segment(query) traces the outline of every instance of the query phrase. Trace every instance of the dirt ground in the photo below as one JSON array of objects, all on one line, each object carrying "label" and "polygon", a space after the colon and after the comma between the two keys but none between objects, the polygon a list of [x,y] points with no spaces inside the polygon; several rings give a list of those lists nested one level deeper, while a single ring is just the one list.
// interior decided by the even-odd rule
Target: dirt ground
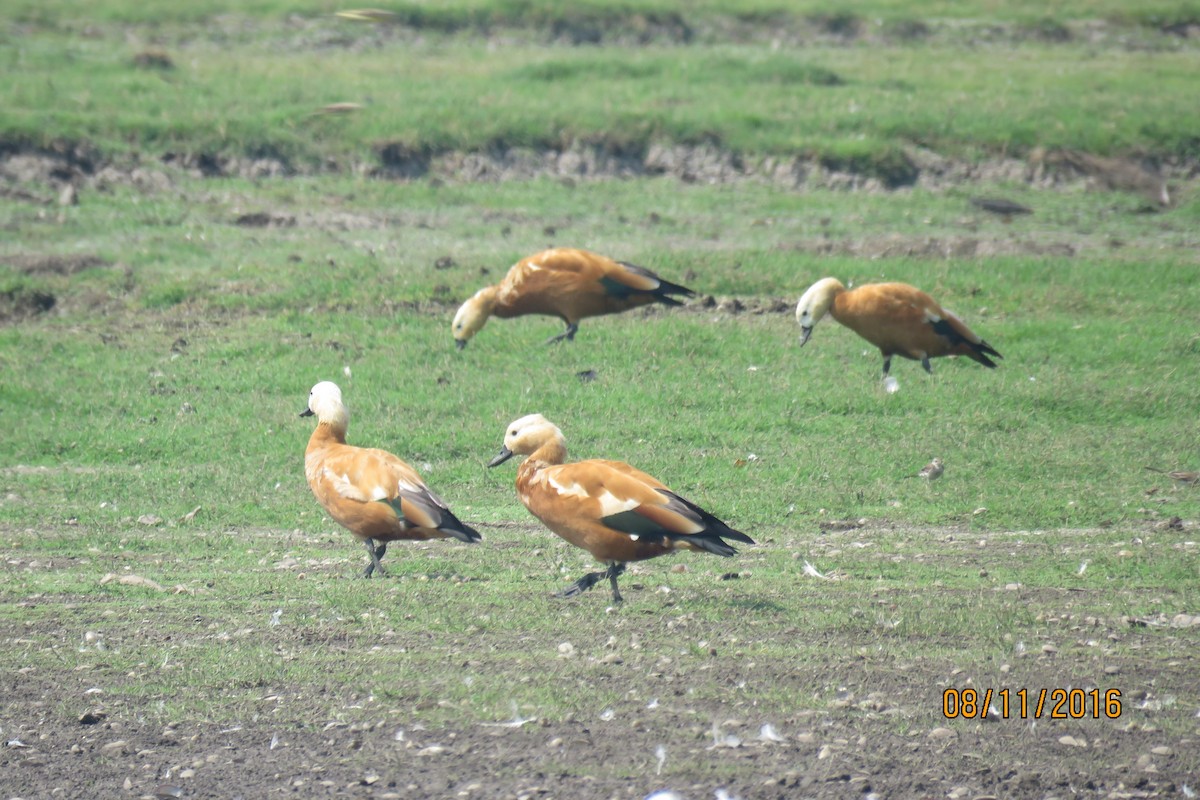
[{"label": "dirt ground", "polygon": [[[446,727],[424,727],[413,712],[428,700],[394,701],[317,685],[263,685],[259,711],[239,724],[206,722],[201,711],[179,725],[153,722],[166,698],[139,694],[136,679],[113,670],[99,653],[88,669],[5,669],[0,679],[0,798],[195,798],[326,797],[415,798],[648,798],[744,798],[1187,798],[1200,790],[1200,721],[1196,721],[1200,656],[1188,644],[1200,617],[1098,618],[1075,613],[1072,589],[1030,591],[1030,606],[1063,610],[1043,617],[1007,663],[962,669],[952,660],[892,654],[852,630],[819,643],[827,658],[758,664],[725,652],[698,663],[679,658],[679,639],[613,650],[612,631],[622,638],[656,623],[641,584],[629,582],[626,608],[610,616],[597,601],[595,631],[572,631],[597,697],[622,693],[627,701],[554,720],[530,718],[480,719],[468,709]],[[149,607],[123,624],[110,617],[106,636],[164,643],[179,635],[177,621],[160,620]],[[999,696],[991,700],[992,716],[946,719],[943,692],[966,703],[963,689],[1010,689],[1007,720]],[[511,658],[484,645],[456,650],[446,667],[517,671]],[[17,614],[0,621],[0,642],[13,666],[32,645]],[[775,706],[745,699],[739,689],[748,681],[777,688]],[[1075,691],[1076,710],[1064,704],[1065,719],[1054,719],[1054,690]],[[423,643],[400,639],[385,648],[398,659]],[[711,638],[747,634],[736,618]],[[345,642],[346,658],[365,657],[355,643]],[[547,648],[553,644],[508,642],[508,648]],[[185,707],[203,710],[206,702],[183,697]],[[782,635],[802,637],[806,631],[784,627]],[[348,567],[340,562],[331,568],[337,580]],[[1036,709],[1041,688],[1049,694],[1040,712]],[[1015,692],[1030,691],[1024,711]],[[296,645],[312,646],[298,630]]]},{"label": "dirt ground", "polygon": [[[197,723],[164,727],[147,723],[134,708],[117,709],[100,721],[64,718],[59,701],[65,691],[79,697],[88,688],[86,675],[7,674],[0,678],[6,745],[0,753],[4,797],[142,797],[219,798],[287,796],[526,798],[641,798],[667,788],[682,797],[792,798],[797,797],[1105,797],[1109,798],[1184,797],[1200,782],[1181,768],[1181,756],[1200,747],[1200,737],[1171,742],[1156,734],[1153,711],[1170,697],[1194,695],[1198,663],[1192,655],[1150,669],[1138,664],[1138,681],[1155,690],[1123,693],[1119,720],[1021,720],[1014,697],[1009,720],[949,722],[929,728],[942,709],[941,683],[900,665],[841,663],[847,684],[832,708],[798,714],[786,708],[683,707],[668,700],[632,719],[605,721],[602,709],[590,720],[474,722],[435,731],[405,729],[389,709],[379,708],[361,722],[311,725],[304,706],[305,687],[293,687],[286,714],[273,715],[269,724],[226,727]],[[1061,667],[1028,670],[1021,683],[1032,688],[1061,685]],[[744,667],[731,663],[704,678],[735,685]],[[799,664],[796,671],[776,676],[781,685],[821,679]],[[664,762],[686,761],[687,770],[657,772],[660,753]],[[629,670],[609,670],[597,680],[626,680]],[[829,642],[830,653],[854,651],[850,643]],[[1118,671],[1111,686],[1125,684]]]}]

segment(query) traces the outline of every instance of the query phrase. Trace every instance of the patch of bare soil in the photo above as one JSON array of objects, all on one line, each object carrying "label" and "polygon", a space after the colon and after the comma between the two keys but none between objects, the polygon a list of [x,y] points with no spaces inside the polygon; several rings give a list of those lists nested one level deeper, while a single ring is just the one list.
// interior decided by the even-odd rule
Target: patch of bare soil
[{"label": "patch of bare soil", "polygon": [[[69,255],[46,255],[15,254],[0,257],[0,266],[9,266],[19,273],[32,276],[57,276],[68,277],[88,268],[112,265],[109,261],[94,255],[87,254]],[[0,324],[12,323],[45,314],[54,310],[59,306],[59,299],[54,293],[43,288],[34,288],[26,286],[18,286],[0,292]]]},{"label": "patch of bare soil", "polygon": [[[1044,189],[1124,191],[1142,195],[1152,207],[1171,206],[1175,193],[1170,184],[1190,181],[1200,174],[1200,164],[1100,157],[1071,150],[1034,150],[1029,159],[1001,158],[973,161],[949,158],[915,146],[885,158],[857,163],[837,163],[807,156],[749,156],[713,144],[683,145],[660,142],[634,146],[624,143],[576,141],[564,147],[539,149],[500,145],[479,152],[439,151],[396,143],[379,144],[371,161],[321,164],[320,171],[349,171],[389,180],[428,180],[458,182],[495,182],[550,177],[565,181],[663,176],[691,183],[725,184],[743,181],[763,182],[791,190],[888,191],[918,187],[936,191],[996,182],[1022,183]],[[314,170],[276,158],[254,158],[208,153],[133,156],[107,161],[86,145],[69,145],[34,151],[0,143],[0,186],[8,196],[44,204],[50,201],[28,187],[69,185],[85,191],[130,185],[146,191],[172,191],[181,173],[195,178],[237,176],[255,179],[295,175]],[[257,224],[281,224],[279,220],[268,219]],[[256,224],[249,216],[243,224]]]},{"label": "patch of bare soil", "polygon": [[43,314],[52,310],[58,302],[54,294],[42,290],[26,288],[15,288],[0,292],[0,324],[16,322]]},{"label": "patch of bare soil", "polygon": [[811,240],[796,243],[792,248],[800,252],[823,255],[847,255],[872,258],[907,257],[936,258],[970,258],[1019,255],[1072,257],[1080,251],[1079,242],[1047,242],[1030,239],[959,236],[909,236],[897,234],[881,237]]},{"label": "patch of bare soil", "polygon": [[[340,19],[369,24],[331,26],[324,17],[289,16],[281,38],[290,51],[305,49],[361,49],[424,39],[429,35],[463,34],[507,45],[584,46],[602,44],[634,47],[653,44],[686,45],[700,43],[762,43],[777,46],[858,46],[918,42],[951,43],[967,47],[1037,41],[1059,43],[1073,41],[1111,48],[1157,51],[1180,48],[1200,36],[1200,24],[1187,14],[1147,17],[1142,24],[1096,19],[1061,22],[1048,17],[1015,23],[973,20],[905,18],[875,19],[840,10],[800,13],[785,9],[728,14],[690,14],[629,8],[590,9],[569,5],[530,14],[520,6],[513,13],[457,15],[422,12],[411,8],[405,12],[368,9],[338,13]],[[218,20],[212,38],[281,35],[277,22],[264,31],[262,23],[233,16]]]},{"label": "patch of bare soil", "polygon": [[[985,661],[920,625],[904,637],[883,633],[930,599],[906,587],[864,588],[859,608],[876,622],[824,631],[819,657],[749,659],[732,644],[754,634],[749,617],[772,614],[772,589],[745,572],[730,599],[751,613],[701,621],[662,600],[631,576],[626,607],[608,615],[594,593],[571,602],[595,605],[595,624],[563,632],[574,644],[555,667],[530,676],[521,665],[522,653],[553,649],[560,639],[429,629],[367,644],[347,630],[273,628],[279,658],[298,648],[322,647],[344,653],[345,659],[396,658],[432,646],[446,650],[445,668],[456,680],[477,672],[507,675],[516,683],[586,680],[592,703],[555,719],[540,718],[534,708],[483,717],[467,703],[446,705],[419,687],[288,683],[275,663],[250,688],[259,693],[251,711],[235,721],[212,722],[203,699],[173,697],[155,667],[167,657],[186,670],[188,630],[147,610],[124,619],[105,615],[105,638],[146,654],[132,672],[95,646],[85,666],[61,670],[21,667],[20,654],[34,645],[19,616],[0,617],[0,641],[9,657],[0,671],[0,770],[6,797],[254,798],[279,796],[389,798],[642,798],[666,789],[687,800],[790,798],[1178,798],[1196,790],[1200,751],[1196,726],[1199,615],[1095,613],[1116,590],[1008,585],[982,575],[979,589],[931,589],[950,608],[981,592],[1014,598],[1032,620],[1016,627],[1007,656]],[[1046,546],[1035,532],[965,536],[953,530],[898,529],[838,520],[812,544],[830,580],[856,580],[828,568],[848,546],[869,545],[881,534],[911,536],[914,560],[946,568],[1035,556]],[[329,559],[275,567],[347,577],[358,555],[340,542]],[[776,618],[770,625],[778,647],[812,653],[812,632]],[[1086,555],[1095,532],[1067,531],[1053,545]],[[194,709],[183,722],[163,723],[162,703]],[[701,635],[711,643],[703,655],[682,654],[679,646]],[[231,686],[196,687],[218,708]],[[426,725],[422,716],[435,708],[449,723]],[[79,566],[55,556],[53,568],[70,572]],[[16,555],[17,568],[51,568]],[[809,595],[813,604],[838,602],[816,590]],[[94,613],[104,597],[79,598]],[[63,602],[35,596],[30,603]]]},{"label": "patch of bare soil", "polygon": [[111,262],[101,257],[91,254],[59,255],[38,255],[16,254],[7,256],[0,256],[0,264],[9,266],[26,275],[47,275],[70,276],[89,268],[105,266],[110,266]]},{"label": "patch of bare soil", "polygon": [[[910,663],[876,650],[865,653],[853,634],[824,643],[830,657],[821,663],[752,665],[731,654],[715,653],[707,667],[685,673],[671,666],[669,654],[599,649],[590,678],[597,696],[639,697],[614,709],[598,705],[557,721],[523,717],[480,720],[467,713],[456,723],[430,730],[414,719],[411,700],[377,701],[369,692],[332,699],[318,686],[263,684],[260,714],[239,723],[154,724],[140,706],[90,690],[122,680],[98,665],[97,670],[53,675],[18,669],[0,675],[1,768],[7,797],[253,798],[282,795],[394,798],[642,798],[665,788],[692,800],[717,797],[768,798],[1065,797],[1148,798],[1185,796],[1184,784],[1195,785],[1195,738],[1164,735],[1155,721],[1178,703],[1194,702],[1197,655],[1182,648],[1170,659],[1109,658],[1099,662],[1074,640],[1146,638],[1137,630],[1078,620],[1046,625],[1060,646],[1030,642],[1036,651],[989,677],[962,672],[951,663]],[[958,704],[967,688],[1029,690],[1033,698],[1023,710],[1011,692],[1006,713],[995,697],[992,715],[963,720],[960,705],[947,720],[943,705],[946,689]],[[1052,703],[1036,709],[1040,689],[1079,690],[1080,707],[1052,720]],[[772,706],[739,701],[738,686],[749,680],[777,687],[780,702]],[[688,690],[699,683],[727,687],[728,703],[696,703]],[[458,663],[512,671],[511,663],[465,648]],[[1119,701],[1094,719],[1090,698],[1123,688]],[[796,709],[782,698],[829,696],[819,709]],[[331,701],[344,710],[331,717]]]}]

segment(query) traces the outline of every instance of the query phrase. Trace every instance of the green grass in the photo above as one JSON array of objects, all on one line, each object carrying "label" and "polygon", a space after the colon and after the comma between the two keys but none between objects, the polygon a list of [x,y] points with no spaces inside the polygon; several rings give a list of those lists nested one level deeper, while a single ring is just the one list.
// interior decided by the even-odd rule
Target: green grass
[{"label": "green grass", "polygon": [[[757,44],[716,43],[693,47],[480,47],[476,38],[375,41],[375,28],[325,20],[340,36],[332,43],[308,31],[264,49],[260,36],[230,41],[216,32],[165,43],[175,70],[140,70],[133,61],[137,49],[106,35],[91,37],[53,30],[0,40],[0,64],[18,79],[0,87],[0,141],[46,149],[68,142],[85,142],[105,159],[123,155],[201,154],[277,159],[307,172],[327,164],[377,163],[389,144],[414,152],[483,151],[497,147],[564,148],[575,142],[598,142],[615,152],[642,153],[654,142],[709,143],[752,157],[805,154],[894,183],[909,183],[912,171],[899,146],[912,142],[950,155],[1024,154],[1036,147],[1069,147],[1102,154],[1136,153],[1161,158],[1196,158],[1200,113],[1186,101],[1200,54],[1194,47],[1147,51],[1096,48],[1091,43],[1023,41],[990,48],[954,43],[808,47],[768,50]],[[366,102],[367,108],[348,116],[312,115],[329,102]]]},{"label": "green grass", "polygon": [[[1179,324],[1200,299],[1200,283],[1185,219],[1123,217],[1107,230],[1130,244],[1080,257],[1014,255],[984,259],[817,259],[788,247],[822,228],[813,218],[841,204],[862,238],[960,236],[963,208],[940,196],[795,198],[767,188],[737,190],[741,218],[768,224],[722,223],[723,192],[659,182],[598,184],[583,190],[550,183],[431,190],[429,186],[334,182],[311,212],[300,211],[308,179],[255,187],[235,180],[218,196],[184,210],[172,193],[157,214],[190,218],[177,228],[142,225],[120,192],[113,203],[86,203],[65,223],[26,236],[21,251],[61,250],[62,231],[120,266],[96,267],[70,277],[9,273],[9,282],[56,296],[62,315],[0,331],[8,380],[1,396],[26,422],[7,439],[12,462],[32,466],[77,465],[87,472],[23,477],[34,496],[6,509],[19,524],[30,524],[48,511],[42,491],[105,497],[111,484],[136,487],[141,512],[174,518],[200,503],[221,523],[287,527],[308,492],[293,470],[309,426],[291,418],[317,379],[341,380],[354,416],[351,439],[398,449],[492,509],[514,508],[505,477],[481,470],[508,420],[539,410],[563,426],[574,454],[638,457],[752,527],[810,524],[826,513],[1000,529],[1129,524],[1145,518],[1143,490],[1156,481],[1142,466],[1186,467],[1195,432],[1196,331]],[[540,347],[560,324],[539,318],[492,322],[464,354],[452,349],[447,324],[457,303],[531,249],[568,239],[656,268],[706,293],[790,304],[814,280],[829,273],[856,282],[891,278],[918,284],[967,317],[1007,358],[995,372],[964,362],[942,361],[929,379],[908,361],[894,365],[902,390],[890,397],[876,386],[881,358],[847,330],[825,321],[802,351],[791,312],[761,315],[679,312],[586,321],[574,346]],[[235,207],[296,208],[315,223],[265,230],[231,225]],[[947,460],[957,488],[914,486],[902,480],[935,454]],[[1077,207],[1038,223],[1046,239],[1079,237],[1074,218],[1100,199],[1077,198]],[[122,518],[93,504],[57,512],[106,527]],[[183,486],[157,487],[157,470],[182,460],[190,465]],[[1186,511],[1196,507],[1191,493],[1166,493]],[[642,239],[633,250],[621,246],[631,224]],[[573,375],[589,368],[598,381],[583,385]],[[359,219],[361,230],[341,231],[343,219]],[[550,220],[559,229],[551,240],[541,229]],[[92,317],[89,303],[112,313]],[[43,413],[20,413],[35,402]]]},{"label": "green grass", "polygon": [[[626,0],[597,0],[565,6],[545,0],[458,0],[449,3],[391,2],[374,6],[394,13],[399,23],[436,30],[542,27],[557,24],[593,25],[602,30],[661,20],[677,20],[700,26],[725,18],[746,21],[792,22],[799,19],[825,23],[834,30],[840,30],[839,21],[869,22],[874,20],[911,19],[970,21],[987,20],[1025,22],[1038,20],[1087,21],[1099,19],[1157,27],[1200,17],[1200,11],[1191,0],[1162,0],[1138,4],[1134,10],[1126,0],[1077,0],[1057,4],[1051,9],[1030,0],[999,4],[985,0],[969,2],[926,1],[917,5],[897,0],[862,0],[845,9],[830,13],[829,4],[812,0],[788,3],[769,0],[706,0],[697,3],[671,0],[631,3]],[[325,0],[248,0],[241,2],[213,0],[183,6],[162,0],[134,3],[123,0],[110,0],[90,12],[97,20],[154,26],[200,24],[232,16],[276,20],[288,17],[322,17],[348,6],[331,5]],[[24,22],[70,26],[80,25],[79,7],[62,0],[14,0],[9,9],[14,19]]]}]

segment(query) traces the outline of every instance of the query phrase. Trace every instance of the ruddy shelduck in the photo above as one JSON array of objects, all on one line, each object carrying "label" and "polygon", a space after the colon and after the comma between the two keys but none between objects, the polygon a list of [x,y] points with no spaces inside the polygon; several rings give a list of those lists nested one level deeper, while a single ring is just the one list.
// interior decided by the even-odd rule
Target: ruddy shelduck
[{"label": "ruddy shelduck", "polygon": [[653,558],[680,549],[702,551],[728,557],[737,553],[723,538],[754,545],[753,540],[677,494],[651,476],[619,461],[589,460],[565,464],[567,454],[562,431],[538,413],[515,420],[506,431],[503,448],[487,466],[495,467],[515,455],[528,456],[519,467],[516,485],[519,498],[529,511],[552,531],[575,546],[588,550],[596,559],[607,564],[605,571],[590,573],[558,593],[563,598],[579,594],[606,577],[611,584],[613,602],[622,603],[617,581],[628,562]]},{"label": "ruddy shelduck", "polygon": [[997,366],[988,356],[1003,357],[956,316],[943,308],[927,294],[912,286],[901,283],[868,284],[849,290],[838,280],[830,277],[817,281],[801,296],[796,309],[796,317],[801,329],[801,347],[809,340],[814,326],[828,313],[836,320],[879,348],[883,357],[883,376],[887,377],[893,355],[921,362],[926,371],[932,375],[931,358],[955,355],[965,356],[990,368]]},{"label": "ruddy shelduck", "polygon": [[305,455],[305,475],[314,495],[333,519],[364,543],[370,557],[363,576],[369,578],[373,572],[387,574],[380,562],[390,542],[398,540],[425,540],[437,538],[453,538],[469,543],[480,541],[480,534],[457,518],[442,500],[429,489],[416,471],[401,459],[381,449],[355,447],[346,443],[349,415],[338,386],[326,380],[315,385],[310,392],[307,409],[299,416],[317,416],[318,424],[310,438]]},{"label": "ruddy shelduck", "polygon": [[458,309],[452,324],[452,332],[458,349],[463,349],[471,338],[484,326],[490,316],[508,318],[531,314],[539,314],[560,317],[567,326],[565,331],[549,339],[548,343],[574,339],[581,319],[619,312],[654,303],[676,306],[681,305],[672,295],[692,296],[694,292],[686,287],[664,280],[648,269],[581,249],[552,248],[524,258],[514,264],[499,284],[480,289]]}]

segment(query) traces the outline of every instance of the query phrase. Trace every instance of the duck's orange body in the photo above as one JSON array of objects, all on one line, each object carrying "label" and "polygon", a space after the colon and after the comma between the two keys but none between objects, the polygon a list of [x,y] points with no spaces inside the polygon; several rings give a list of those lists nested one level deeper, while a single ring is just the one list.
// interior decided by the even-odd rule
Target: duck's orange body
[{"label": "duck's orange body", "polygon": [[672,295],[692,295],[692,291],[683,286],[666,281],[647,269],[585,250],[569,248],[554,248],[526,257],[515,264],[500,283],[480,290],[459,308],[452,326],[453,335],[460,350],[491,316],[509,318],[531,314],[555,316],[563,320],[568,329],[549,341],[572,340],[581,319],[619,312],[654,303],[681,305]]},{"label": "duck's orange body", "polygon": [[465,542],[480,541],[480,534],[456,518],[446,504],[429,489],[416,471],[401,459],[384,450],[349,446],[345,439],[349,420],[337,385],[326,382],[313,387],[307,411],[301,416],[318,415],[319,423],[311,436],[305,454],[305,475],[314,495],[334,520],[363,542],[372,557],[364,574],[367,578],[377,569],[384,572],[379,560],[386,551],[387,543],[398,540],[425,540],[437,538],[455,538]]},{"label": "duck's orange body", "polygon": [[964,356],[990,368],[997,366],[988,356],[1003,357],[955,315],[945,310],[925,292],[904,283],[869,284],[849,290],[833,278],[826,278],[813,285],[799,300],[796,315],[802,329],[802,345],[810,337],[813,326],[827,313],[879,349],[884,359],[884,376],[889,372],[891,358],[895,355],[921,362],[927,372],[932,372],[930,358],[955,355]]},{"label": "duck's orange body", "polygon": [[517,453],[529,455],[519,468],[516,485],[520,501],[554,533],[609,565],[607,572],[590,574],[563,592],[568,595],[583,591],[605,576],[610,578],[615,603],[621,601],[616,580],[626,562],[646,560],[680,549],[708,552],[728,557],[737,552],[722,537],[753,544],[751,539],[675,493],[653,477],[625,463],[598,459],[567,464],[564,440],[559,429],[539,415],[530,415],[514,422],[505,438],[505,447],[489,466],[495,466]]}]

